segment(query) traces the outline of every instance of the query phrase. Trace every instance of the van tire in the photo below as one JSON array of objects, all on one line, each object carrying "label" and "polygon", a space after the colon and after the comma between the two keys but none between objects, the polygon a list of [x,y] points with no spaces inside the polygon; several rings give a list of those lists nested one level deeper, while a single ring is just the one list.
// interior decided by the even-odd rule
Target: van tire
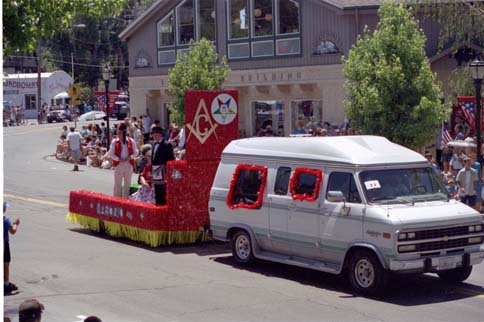
[{"label": "van tire", "polygon": [[348,273],[350,282],[352,287],[357,293],[365,295],[375,295],[383,292],[389,280],[389,272],[383,268],[379,260],[373,252],[366,250],[358,250],[352,254],[349,260],[349,268]]},{"label": "van tire", "polygon": [[460,283],[467,279],[470,275],[472,271],[472,266],[464,266],[466,267],[461,267],[449,270],[444,271],[437,273],[440,279],[445,282],[448,283]]},{"label": "van tire", "polygon": [[249,235],[245,230],[239,230],[233,234],[231,239],[232,243],[232,253],[235,260],[239,265],[248,265],[254,262],[254,258],[252,244],[251,239]]}]

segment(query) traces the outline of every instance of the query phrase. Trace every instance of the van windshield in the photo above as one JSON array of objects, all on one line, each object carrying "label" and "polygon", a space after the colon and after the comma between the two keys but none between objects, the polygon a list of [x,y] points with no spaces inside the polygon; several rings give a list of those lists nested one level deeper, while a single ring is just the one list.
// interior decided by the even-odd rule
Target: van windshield
[{"label": "van windshield", "polygon": [[365,171],[360,174],[360,179],[366,196],[369,203],[384,204],[411,203],[428,201],[449,200],[449,194],[446,188],[443,184],[437,177],[431,168],[423,167],[425,168],[394,169],[371,171]]}]

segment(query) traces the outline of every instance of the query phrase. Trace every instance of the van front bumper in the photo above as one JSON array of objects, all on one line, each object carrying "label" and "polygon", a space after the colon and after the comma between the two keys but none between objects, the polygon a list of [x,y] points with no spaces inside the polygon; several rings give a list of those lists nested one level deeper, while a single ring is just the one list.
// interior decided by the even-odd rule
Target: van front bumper
[{"label": "van front bumper", "polygon": [[470,266],[482,263],[484,260],[484,251],[482,248],[480,251],[462,254],[450,255],[410,260],[403,260],[391,259],[389,265],[390,271],[403,272],[437,272],[465,266]]}]

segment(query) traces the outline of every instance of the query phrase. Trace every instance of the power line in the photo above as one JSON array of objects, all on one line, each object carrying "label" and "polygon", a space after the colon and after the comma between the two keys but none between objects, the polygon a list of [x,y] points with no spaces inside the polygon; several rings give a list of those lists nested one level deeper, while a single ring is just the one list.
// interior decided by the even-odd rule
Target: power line
[{"label": "power line", "polygon": [[[72,61],[68,61],[57,59],[45,57],[42,59],[48,61],[58,62],[70,65],[72,65]],[[94,67],[102,68],[104,65],[85,64],[81,63],[74,62],[74,65],[77,66]],[[8,57],[22,58],[33,59],[37,59],[37,57],[33,56],[10,56]],[[117,66],[113,66],[113,69],[125,69],[128,67],[124,67],[118,68]]]}]

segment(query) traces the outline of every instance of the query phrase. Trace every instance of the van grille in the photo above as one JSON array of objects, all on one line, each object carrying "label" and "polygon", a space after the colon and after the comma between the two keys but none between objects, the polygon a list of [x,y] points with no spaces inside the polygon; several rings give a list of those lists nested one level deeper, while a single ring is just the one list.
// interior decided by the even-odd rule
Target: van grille
[{"label": "van grille", "polygon": [[447,237],[465,235],[468,233],[468,226],[460,226],[462,227],[457,227],[438,229],[431,230],[417,231],[416,233],[416,237],[415,239],[419,240],[424,239],[441,238],[439,237],[449,236]]}]

